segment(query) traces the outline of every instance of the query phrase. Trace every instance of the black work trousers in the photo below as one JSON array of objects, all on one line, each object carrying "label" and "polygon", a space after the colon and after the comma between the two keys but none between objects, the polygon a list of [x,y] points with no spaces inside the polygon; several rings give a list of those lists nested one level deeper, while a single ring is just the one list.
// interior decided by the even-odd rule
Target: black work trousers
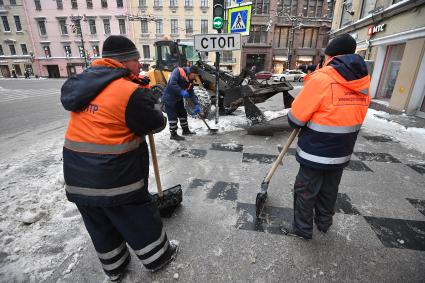
[{"label": "black work trousers", "polygon": [[132,248],[137,256],[147,269],[154,269],[160,265],[169,258],[167,251],[169,244],[159,213],[156,203],[152,202],[147,192],[146,200],[118,206],[110,207],[94,207],[77,205],[93,243],[103,268],[107,275],[115,275],[123,272],[130,261],[130,254],[127,247],[127,243]]},{"label": "black work trousers", "polygon": [[294,188],[294,230],[300,234],[308,238],[312,238],[313,228],[313,218],[319,230],[326,232],[332,224],[332,219],[335,212],[335,205],[337,198],[338,189],[344,168],[333,170],[318,170],[301,165],[295,181]]}]

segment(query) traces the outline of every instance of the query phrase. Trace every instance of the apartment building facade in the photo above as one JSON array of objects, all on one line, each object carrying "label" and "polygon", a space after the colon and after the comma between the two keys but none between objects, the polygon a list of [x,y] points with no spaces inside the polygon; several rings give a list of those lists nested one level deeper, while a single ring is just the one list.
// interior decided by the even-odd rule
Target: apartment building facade
[{"label": "apartment building facade", "polygon": [[242,51],[241,60],[242,68],[250,68],[255,65],[257,70],[271,71],[275,73],[280,73],[286,69],[295,69],[302,65],[317,64],[320,59],[320,55],[328,41],[328,33],[331,28],[331,22],[333,11],[332,2],[321,0],[252,0],[252,15],[250,35],[245,41]]},{"label": "apartment building facade", "polygon": [[0,29],[0,77],[19,77],[24,76],[25,70],[31,72],[33,68],[33,55],[32,44],[30,36],[28,23],[23,5],[23,0],[0,0],[0,16],[1,20]]},{"label": "apartment building facade", "polygon": [[[198,34],[205,34],[215,32],[212,28],[212,10],[213,0],[130,0],[131,22],[133,33],[132,35],[141,53],[141,63],[145,65],[145,69],[154,64],[155,55],[154,42],[167,38],[174,40],[178,39],[182,42],[193,44],[193,35]],[[205,61],[213,61],[213,54],[202,54]]]},{"label": "apartment building facade", "polygon": [[130,37],[131,33],[131,27],[128,22],[129,6],[127,0],[53,0],[46,1],[36,0],[24,0],[24,6],[30,27],[34,49],[34,73],[40,76],[53,78],[62,77],[67,77],[80,72],[89,64],[91,60],[101,55],[101,49],[104,41],[110,34],[121,34]]},{"label": "apartment building facade", "polygon": [[421,0],[347,0],[343,1],[337,0],[335,4],[335,15],[332,25],[331,38],[343,33],[350,33],[357,41],[357,53],[364,57],[368,65],[371,76],[371,94],[373,98],[380,100],[390,108],[396,110],[419,116],[425,117],[425,82],[424,78],[425,70],[425,1]]}]

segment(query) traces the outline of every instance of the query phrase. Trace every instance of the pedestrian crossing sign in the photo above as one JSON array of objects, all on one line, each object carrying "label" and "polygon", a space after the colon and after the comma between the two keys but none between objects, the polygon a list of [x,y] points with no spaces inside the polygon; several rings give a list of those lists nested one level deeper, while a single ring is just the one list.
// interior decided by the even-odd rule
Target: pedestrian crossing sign
[{"label": "pedestrian crossing sign", "polygon": [[242,35],[249,35],[251,20],[251,4],[247,5],[244,5],[232,7],[231,6],[228,10],[228,33],[239,33]]}]

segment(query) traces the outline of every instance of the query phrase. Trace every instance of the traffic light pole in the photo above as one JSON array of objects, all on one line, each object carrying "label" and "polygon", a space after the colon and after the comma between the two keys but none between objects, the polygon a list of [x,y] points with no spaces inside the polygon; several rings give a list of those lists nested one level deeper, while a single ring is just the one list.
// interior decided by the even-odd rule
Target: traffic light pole
[{"label": "traffic light pole", "polygon": [[82,16],[71,16],[71,21],[73,21],[75,26],[76,24],[77,26],[77,32],[79,32],[81,37],[82,50],[83,54],[84,62],[83,69],[85,69],[88,67],[87,58],[85,50],[83,34],[81,23]]},{"label": "traffic light pole", "polygon": [[[219,75],[220,57],[220,52],[216,52],[216,63],[215,61],[216,67],[216,113],[215,124],[218,124],[219,118]],[[221,33],[221,30],[217,30],[218,33]]]}]

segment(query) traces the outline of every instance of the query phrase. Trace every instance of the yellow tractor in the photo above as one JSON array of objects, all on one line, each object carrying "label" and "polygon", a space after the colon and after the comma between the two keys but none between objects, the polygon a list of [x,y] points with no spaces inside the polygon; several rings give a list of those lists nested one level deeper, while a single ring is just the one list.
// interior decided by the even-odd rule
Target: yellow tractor
[{"label": "yellow tractor", "polygon": [[[151,89],[160,101],[163,94],[163,92],[172,71],[177,67],[185,67],[195,64],[199,67],[200,72],[195,83],[195,93],[198,97],[201,109],[201,113],[205,117],[210,114],[211,105],[215,105],[216,97],[216,71],[215,67],[203,62],[194,48],[193,43],[185,43],[180,41],[162,40],[154,43],[156,63],[148,73]],[[248,71],[244,69],[238,77],[222,70],[219,71],[219,110],[221,115],[226,114],[230,114],[242,105],[245,107],[245,113],[247,117],[253,124],[264,121],[264,115],[254,104],[263,102],[278,93],[282,92],[285,105],[286,108],[290,107],[293,97],[287,92],[293,88],[289,82],[283,82],[276,84],[270,84],[266,81],[257,81],[253,75]],[[191,104],[185,106],[191,112]]]}]

